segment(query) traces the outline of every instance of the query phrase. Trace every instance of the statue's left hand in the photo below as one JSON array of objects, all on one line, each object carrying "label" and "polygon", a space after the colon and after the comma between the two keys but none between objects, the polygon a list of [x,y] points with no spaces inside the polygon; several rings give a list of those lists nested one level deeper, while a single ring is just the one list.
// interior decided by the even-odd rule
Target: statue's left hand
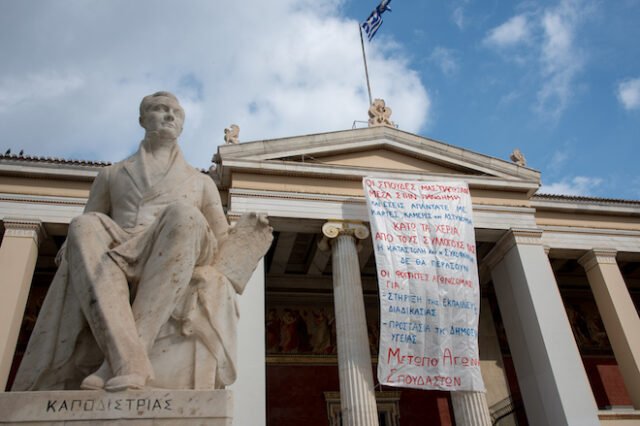
[{"label": "statue's left hand", "polygon": [[269,226],[269,223],[267,218],[266,215],[260,215],[262,214],[258,215],[258,222],[263,225],[265,226]]}]

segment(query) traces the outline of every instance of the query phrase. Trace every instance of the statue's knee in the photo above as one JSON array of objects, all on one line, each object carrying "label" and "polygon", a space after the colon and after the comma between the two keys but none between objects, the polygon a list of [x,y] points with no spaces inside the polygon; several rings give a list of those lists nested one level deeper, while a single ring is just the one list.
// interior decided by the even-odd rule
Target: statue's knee
[{"label": "statue's knee", "polygon": [[93,213],[86,213],[72,219],[69,225],[68,234],[67,238],[70,240],[80,237],[88,232],[92,232],[96,227],[99,222],[99,219],[97,215]]},{"label": "statue's knee", "polygon": [[183,229],[187,232],[193,232],[195,228],[199,228],[207,226],[207,222],[202,213],[198,208],[193,205],[177,202],[178,203],[173,203],[166,207],[163,213],[163,219],[177,229]]}]

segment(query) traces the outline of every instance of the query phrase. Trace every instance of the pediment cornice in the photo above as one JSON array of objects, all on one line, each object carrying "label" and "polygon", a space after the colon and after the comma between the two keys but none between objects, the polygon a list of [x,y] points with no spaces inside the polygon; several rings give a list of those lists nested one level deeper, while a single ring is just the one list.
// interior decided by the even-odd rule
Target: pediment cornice
[{"label": "pediment cornice", "polygon": [[[267,140],[220,146],[216,155],[219,165],[218,170],[223,186],[228,186],[233,171],[301,176],[335,178],[354,180],[369,176],[422,180],[433,179],[463,179],[473,187],[501,188],[533,194],[540,184],[540,172],[523,166],[386,126]],[[415,170],[404,171],[373,167],[322,163],[321,159],[343,154],[375,152],[382,150],[392,151],[408,157],[449,169],[447,173],[422,172]]]},{"label": "pediment cornice", "polygon": [[318,134],[250,142],[234,145],[224,145],[219,147],[217,156],[223,166],[226,160],[236,159],[266,161],[278,160],[303,162],[305,157],[309,159],[347,153],[385,149],[404,154],[422,160],[449,167],[464,173],[525,180],[539,181],[540,171],[518,165],[511,162],[488,156],[458,147],[386,126],[358,129]]}]

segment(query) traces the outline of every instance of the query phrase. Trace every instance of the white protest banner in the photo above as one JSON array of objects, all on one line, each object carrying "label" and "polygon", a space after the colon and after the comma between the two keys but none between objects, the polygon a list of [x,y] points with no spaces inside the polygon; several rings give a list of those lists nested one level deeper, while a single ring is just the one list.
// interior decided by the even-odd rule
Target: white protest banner
[{"label": "white protest banner", "polygon": [[423,389],[485,391],[480,371],[478,349],[479,289],[471,199],[468,187],[465,182],[418,182],[371,178],[364,178],[363,184],[367,199],[379,284],[380,306],[380,342],[378,362],[378,381],[385,385]]}]

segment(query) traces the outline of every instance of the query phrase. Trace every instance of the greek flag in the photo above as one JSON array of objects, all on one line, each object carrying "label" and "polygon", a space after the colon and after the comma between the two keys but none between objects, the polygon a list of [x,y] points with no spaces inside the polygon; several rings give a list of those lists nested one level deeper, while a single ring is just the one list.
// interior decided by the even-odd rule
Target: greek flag
[{"label": "greek flag", "polygon": [[382,13],[386,11],[392,11],[388,6],[391,0],[382,0],[380,4],[375,8],[366,21],[362,23],[362,27],[366,33],[370,42],[374,36],[381,25],[383,21],[382,18]]}]

